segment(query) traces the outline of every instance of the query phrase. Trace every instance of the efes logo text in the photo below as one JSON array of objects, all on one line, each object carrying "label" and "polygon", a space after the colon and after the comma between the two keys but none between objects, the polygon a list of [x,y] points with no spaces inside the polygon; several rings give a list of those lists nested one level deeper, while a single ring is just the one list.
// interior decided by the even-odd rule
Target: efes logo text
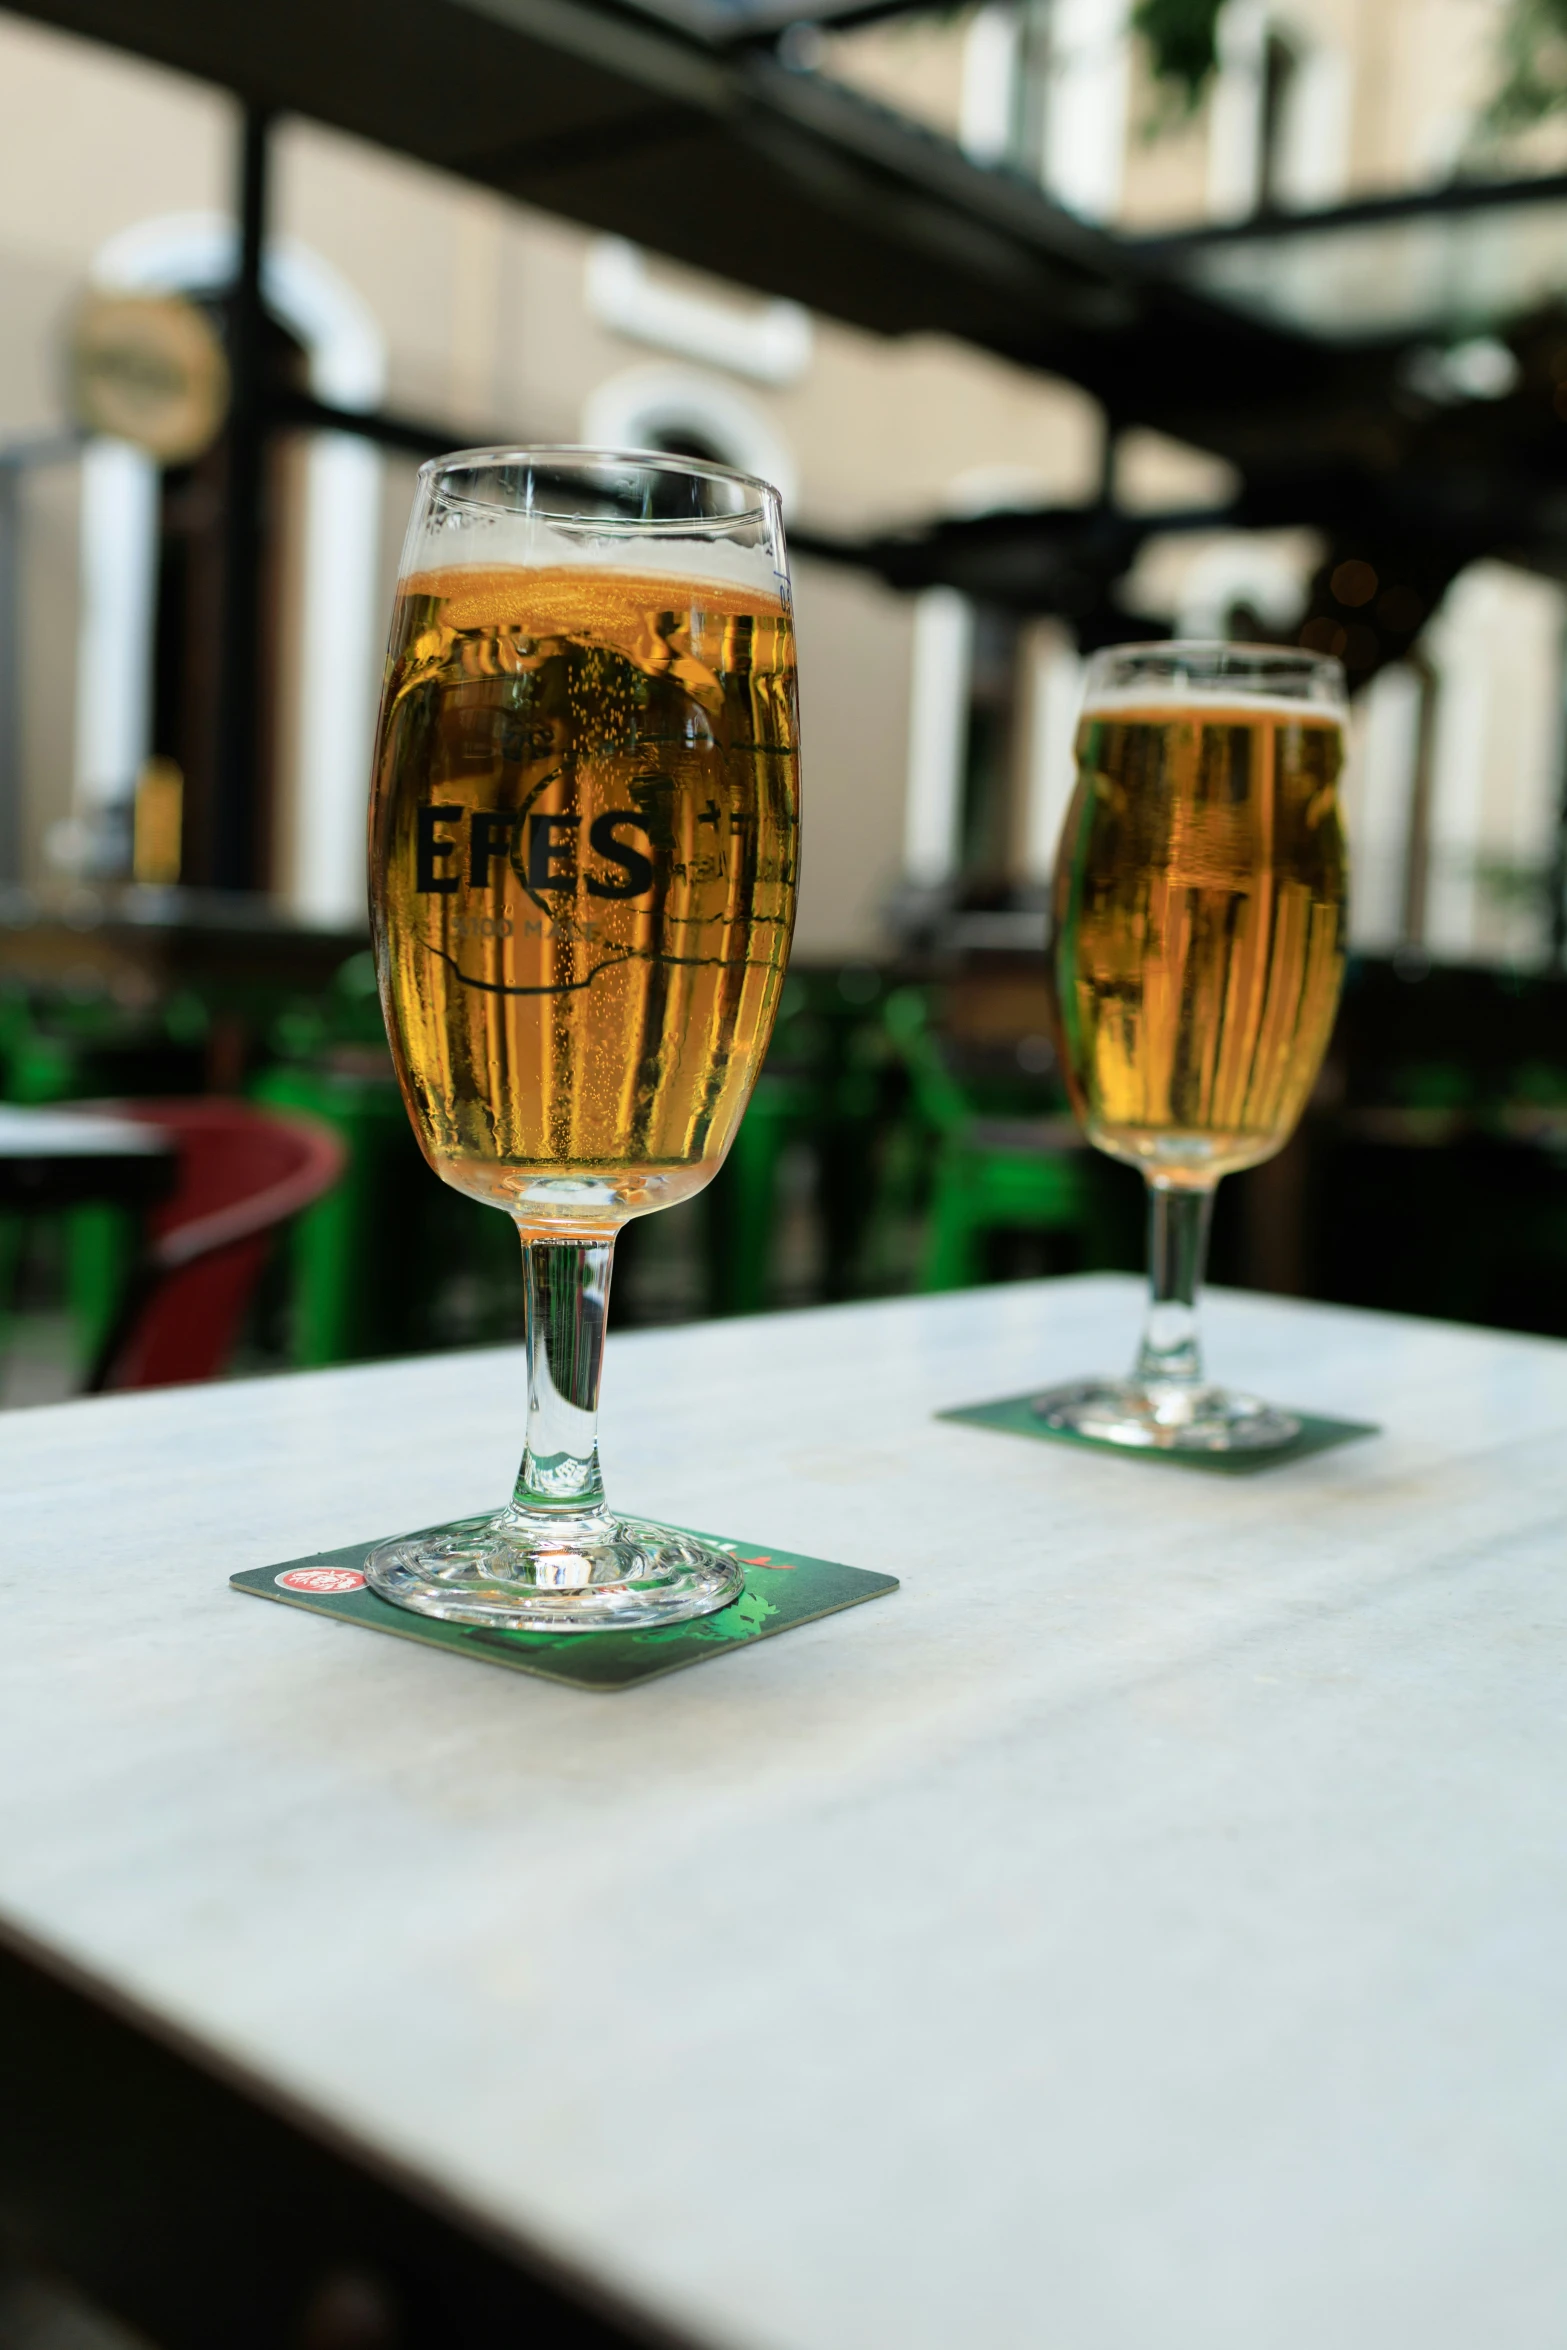
[{"label": "efes logo text", "polygon": [[[465,885],[482,890],[494,886],[496,865],[503,860],[536,903],[546,894],[573,895],[581,888],[601,900],[633,900],[653,890],[655,878],[653,825],[635,808],[606,809],[591,820],[583,843],[583,820],[577,816],[506,810],[468,810],[456,803],[425,804],[416,811],[415,888],[421,894],[449,894]],[[584,850],[592,862],[584,866]]]}]

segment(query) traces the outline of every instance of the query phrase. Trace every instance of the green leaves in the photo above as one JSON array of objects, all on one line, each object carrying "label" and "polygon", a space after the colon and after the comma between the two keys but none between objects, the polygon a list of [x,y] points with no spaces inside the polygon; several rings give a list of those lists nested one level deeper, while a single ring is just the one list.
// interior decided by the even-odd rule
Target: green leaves
[{"label": "green leaves", "polygon": [[[1146,44],[1154,77],[1178,95],[1183,111],[1191,112],[1200,102],[1217,65],[1216,27],[1222,0],[1138,0],[1132,15],[1133,28]],[[1567,6],[1567,0],[1542,0],[1542,5]]]},{"label": "green leaves", "polygon": [[1522,132],[1567,109],[1567,0],[1512,0],[1499,40],[1502,79],[1486,113],[1485,126],[1497,134]]}]

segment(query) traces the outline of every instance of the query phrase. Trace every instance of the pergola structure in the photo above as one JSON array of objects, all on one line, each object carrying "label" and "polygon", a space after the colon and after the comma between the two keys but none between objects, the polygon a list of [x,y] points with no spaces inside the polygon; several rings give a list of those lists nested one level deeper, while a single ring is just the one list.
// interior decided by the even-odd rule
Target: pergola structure
[{"label": "pergola structure", "polygon": [[[801,549],[866,565],[900,588],[944,582],[1019,611],[1061,614],[1088,644],[1138,632],[1113,593],[1145,537],[1167,528],[1315,525],[1327,544],[1304,623],[1335,639],[1358,680],[1403,653],[1454,574],[1486,553],[1567,578],[1567,298],[1566,180],[1470,186],[1155,240],[1134,240],[1079,221],[1020,175],[974,164],[956,146],[815,71],[799,69],[778,0],[274,0],[262,11],[189,0],[21,0],[25,13],[227,86],[244,104],[243,265],[235,302],[230,590],[223,698],[229,811],[218,876],[241,885],[253,801],[254,589],[260,450],[271,424],[332,422],[425,453],[451,442],[436,422],[340,416],[296,395],[270,402],[258,365],[267,122],[295,111],[595,228],[884,335],[939,331],[1079,384],[1102,402],[1111,428],[1147,425],[1229,460],[1242,487],[1223,510],[1169,515],[1118,512],[1109,487],[1087,508],[950,519],[864,542],[796,528]],[[855,21],[890,10],[888,0],[820,0],[812,20]],[[1486,337],[1490,374],[1452,361]],[[1512,266],[1519,227],[1546,261]]]}]

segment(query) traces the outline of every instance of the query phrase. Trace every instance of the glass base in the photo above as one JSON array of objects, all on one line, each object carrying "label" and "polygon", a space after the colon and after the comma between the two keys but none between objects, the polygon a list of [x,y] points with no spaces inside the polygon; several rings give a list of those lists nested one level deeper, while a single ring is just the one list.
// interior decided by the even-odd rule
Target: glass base
[{"label": "glass base", "polygon": [[443,1620],[495,1628],[565,1633],[658,1628],[709,1614],[731,1603],[743,1589],[743,1570],[734,1558],[683,1532],[602,1512],[552,1521],[510,1509],[381,1545],[365,1561],[366,1579],[379,1596],[401,1607]]},{"label": "glass base", "polygon": [[1100,1441],[1132,1448],[1206,1453],[1279,1448],[1299,1434],[1300,1422],[1294,1415],[1250,1397],[1207,1385],[1158,1384],[1131,1381],[1080,1381],[1034,1397],[1032,1408],[1047,1424]]}]

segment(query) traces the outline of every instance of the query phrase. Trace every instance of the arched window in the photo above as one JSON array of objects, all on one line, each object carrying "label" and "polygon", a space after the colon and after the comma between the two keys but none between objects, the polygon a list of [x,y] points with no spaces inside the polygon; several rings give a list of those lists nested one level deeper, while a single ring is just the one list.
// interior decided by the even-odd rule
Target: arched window
[{"label": "arched window", "polygon": [[[279,799],[274,886],[296,914],[325,922],[356,922],[364,904],[364,809],[379,648],[377,575],[381,461],[373,445],[349,434],[311,437],[304,475],[300,580],[293,608],[274,612],[296,684],[291,740],[274,746]],[[124,442],[90,442],[83,460],[76,789],[79,830],[101,834],[123,820],[158,734],[189,723],[175,714],[197,682],[176,639],[201,616],[200,553],[201,500],[195,479],[162,481],[155,462]],[[371,409],[384,392],[385,348],[378,322],[357,293],[315,253],[291,240],[277,240],[264,253],[261,289],[273,336],[291,352],[314,395],[344,409]],[[91,281],[106,290],[174,292],[219,304],[237,275],[236,225],[222,215],[180,214],[147,221],[115,237],[95,258]]]},{"label": "arched window", "polygon": [[797,468],[786,441],[745,397],[731,387],[693,369],[655,364],[632,368],[600,385],[587,399],[582,417],[583,442],[593,447],[659,451],[716,462],[762,478],[776,487],[787,510],[797,497]]},{"label": "arched window", "polygon": [[1194,553],[1180,580],[1175,635],[1185,638],[1255,641],[1293,634],[1305,607],[1312,554],[1308,540],[1237,533],[1220,536]]}]

